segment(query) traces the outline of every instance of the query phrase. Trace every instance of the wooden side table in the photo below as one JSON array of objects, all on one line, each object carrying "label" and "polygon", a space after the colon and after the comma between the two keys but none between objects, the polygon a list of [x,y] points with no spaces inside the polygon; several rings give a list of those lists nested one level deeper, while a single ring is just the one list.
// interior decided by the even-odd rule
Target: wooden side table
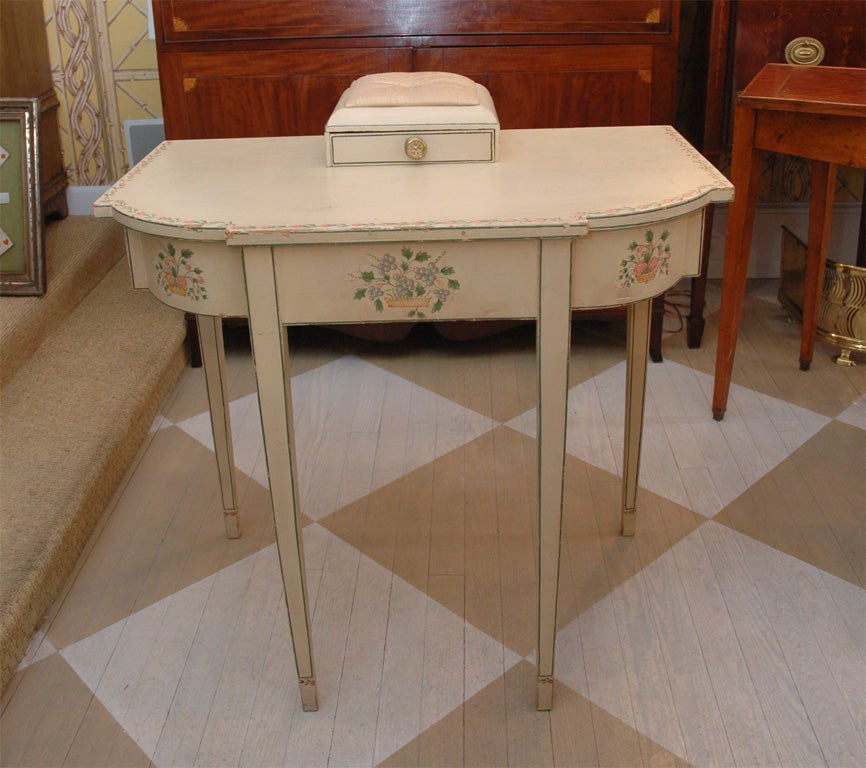
[{"label": "wooden side table", "polygon": [[811,160],[812,189],[811,193],[800,360],[800,370],[808,371],[813,356],[819,303],[828,241],[837,165],[866,167],[866,69],[769,64],[760,71],[739,96],[735,114],[731,173],[736,193],[729,212],[712,411],[716,421],[724,418],[744,297],[749,254],[752,239],[762,150],[801,156]]}]

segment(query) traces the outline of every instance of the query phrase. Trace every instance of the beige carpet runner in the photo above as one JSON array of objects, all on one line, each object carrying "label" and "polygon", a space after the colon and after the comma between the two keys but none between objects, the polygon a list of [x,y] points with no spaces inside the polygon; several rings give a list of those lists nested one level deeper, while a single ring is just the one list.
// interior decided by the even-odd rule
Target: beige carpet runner
[{"label": "beige carpet runner", "polygon": [[0,578],[0,687],[5,688],[37,627],[63,586],[95,525],[136,454],[164,398],[185,366],[183,315],[160,304],[147,292],[133,292],[125,257],[122,229],[112,221],[79,216],[48,224],[46,235],[48,293],[40,298],[4,297],[0,301]]}]

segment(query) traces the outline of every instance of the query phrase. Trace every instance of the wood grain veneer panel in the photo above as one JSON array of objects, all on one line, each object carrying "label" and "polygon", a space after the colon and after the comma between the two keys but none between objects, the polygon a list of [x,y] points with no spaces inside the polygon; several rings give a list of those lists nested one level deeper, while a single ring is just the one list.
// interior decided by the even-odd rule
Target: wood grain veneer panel
[{"label": "wood grain veneer panel", "polygon": [[167,138],[224,138],[287,135],[322,135],[328,117],[343,91],[359,76],[380,71],[406,70],[409,66],[409,51],[405,49],[344,49],[336,51],[237,51],[213,53],[200,52],[162,57],[171,64],[164,72],[163,98],[165,103],[166,134]]},{"label": "wood grain veneer panel", "polygon": [[502,128],[535,128],[557,126],[621,125],[647,124],[651,122],[652,110],[653,53],[651,46],[574,46],[456,47],[416,50],[414,67],[419,70],[451,71],[463,74],[485,85],[492,94]]},{"label": "wood grain veneer panel", "polygon": [[307,38],[315,37],[402,36],[552,33],[569,35],[599,33],[616,34],[669,33],[675,23],[671,0],[631,0],[599,3],[592,0],[504,0],[497,2],[466,2],[462,0],[358,0],[347,4],[344,0],[313,2],[306,0],[262,0],[237,4],[232,0],[215,0],[205,3],[195,0],[170,0],[164,3],[164,40],[173,42],[222,39]]}]

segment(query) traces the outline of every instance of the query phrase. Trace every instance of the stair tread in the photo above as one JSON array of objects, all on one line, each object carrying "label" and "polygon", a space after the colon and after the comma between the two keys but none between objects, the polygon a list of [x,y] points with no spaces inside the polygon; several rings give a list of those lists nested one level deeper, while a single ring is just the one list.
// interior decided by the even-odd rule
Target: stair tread
[{"label": "stair tread", "polygon": [[2,683],[6,684],[32,633],[55,598],[74,565],[96,523],[133,460],[164,399],[186,365],[184,320],[182,314],[165,306],[147,292],[133,291],[125,258],[120,260],[87,292],[4,385],[0,395],[0,556],[0,655],[3,659]]},{"label": "stair tread", "polygon": [[45,295],[36,297],[10,296],[0,299],[0,385],[5,385],[53,332],[66,321],[67,317],[89,293],[124,256],[125,249],[123,228],[111,219],[96,219],[90,216],[70,216],[62,220],[49,222],[45,229],[47,288]]}]

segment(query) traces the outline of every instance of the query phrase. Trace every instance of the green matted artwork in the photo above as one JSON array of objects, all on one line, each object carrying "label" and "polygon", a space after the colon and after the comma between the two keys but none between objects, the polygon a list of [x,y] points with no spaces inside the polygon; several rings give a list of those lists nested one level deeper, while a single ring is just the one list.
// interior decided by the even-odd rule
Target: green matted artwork
[{"label": "green matted artwork", "polygon": [[39,99],[0,98],[0,295],[42,295],[45,291],[45,257],[42,230],[41,201],[39,191]]}]

